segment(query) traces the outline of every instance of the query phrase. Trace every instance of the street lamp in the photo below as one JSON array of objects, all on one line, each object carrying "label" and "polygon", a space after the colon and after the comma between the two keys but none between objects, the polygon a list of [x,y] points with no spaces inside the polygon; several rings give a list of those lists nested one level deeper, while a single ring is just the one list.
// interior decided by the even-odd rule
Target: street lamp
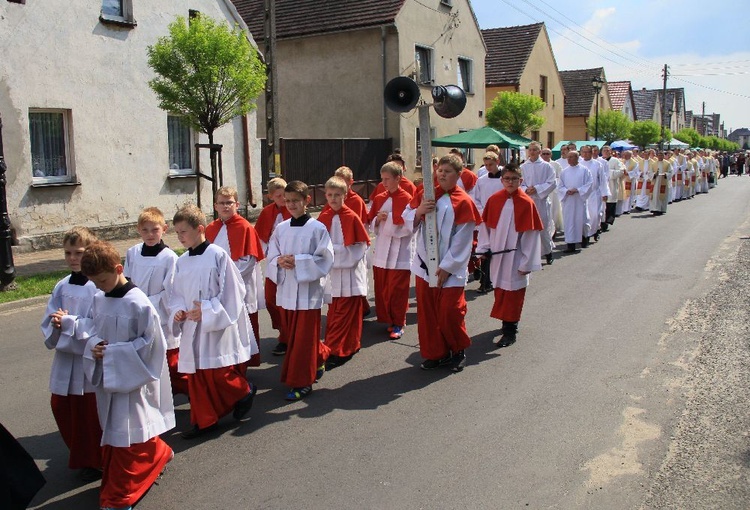
[{"label": "street lamp", "polygon": [[596,94],[596,107],[595,131],[595,140],[598,140],[598,127],[599,103],[599,98],[600,92],[605,82],[600,76],[594,76],[591,81]]}]

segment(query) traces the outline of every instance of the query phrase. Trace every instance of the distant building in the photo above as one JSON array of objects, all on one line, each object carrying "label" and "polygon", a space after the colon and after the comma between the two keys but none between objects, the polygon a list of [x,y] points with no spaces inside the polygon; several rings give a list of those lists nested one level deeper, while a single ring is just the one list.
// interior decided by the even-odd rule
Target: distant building
[{"label": "distant building", "polygon": [[612,109],[612,104],[606,83],[606,78],[603,67],[598,68],[561,71],[560,75],[565,89],[565,118],[564,139],[569,140],[586,140],[594,138],[594,129],[588,130],[587,125],[588,120],[596,115],[597,95],[591,80],[598,78],[605,82],[598,96],[599,100],[599,113]]},{"label": "distant building", "polygon": [[496,28],[481,31],[487,47],[487,56],[485,62],[485,87],[486,103],[485,110],[489,109],[497,94],[504,91],[511,91],[540,96],[547,106],[539,113],[547,120],[538,131],[522,134],[552,148],[557,142],[563,139],[564,127],[564,91],[554,55],[544,23],[530,25]]},{"label": "distant building", "polygon": [[731,132],[728,136],[729,140],[738,144],[740,148],[745,150],[750,149],[750,129],[742,127]]},{"label": "distant building", "polygon": [[616,82],[608,82],[607,85],[609,92],[613,110],[622,112],[632,121],[636,120],[635,117],[635,100],[634,100],[632,87],[630,81],[618,81]]}]

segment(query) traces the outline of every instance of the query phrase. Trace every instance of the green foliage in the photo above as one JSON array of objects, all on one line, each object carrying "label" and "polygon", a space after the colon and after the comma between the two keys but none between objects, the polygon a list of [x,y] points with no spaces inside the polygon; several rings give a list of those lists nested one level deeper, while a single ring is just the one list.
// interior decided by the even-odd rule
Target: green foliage
[{"label": "green foliage", "polygon": [[640,147],[645,147],[651,144],[656,143],[661,139],[661,126],[657,123],[651,120],[644,121],[637,121],[633,123],[630,135],[630,141],[634,144]]},{"label": "green foliage", "polygon": [[539,129],[545,123],[545,118],[537,113],[546,106],[540,97],[516,92],[505,91],[497,94],[486,114],[486,121],[489,126],[496,129],[524,136],[531,131]]},{"label": "green foliage", "polygon": [[675,138],[681,141],[690,145],[690,147],[694,147],[698,146],[701,136],[698,131],[692,128],[683,128],[674,135]]},{"label": "green foliage", "polygon": [[255,108],[255,100],[264,88],[266,78],[265,67],[245,33],[238,28],[232,30],[226,23],[218,22],[206,16],[199,15],[188,22],[184,17],[179,17],[169,25],[169,36],[160,38],[155,45],[148,47],[148,63],[157,76],[148,83],[158,97],[162,109],[173,114],[183,116],[198,130],[208,135],[211,142],[215,130],[237,116],[246,114]]},{"label": "green foliage", "polygon": [[630,135],[633,123],[628,116],[620,111],[609,110],[607,111],[601,111],[598,116],[598,127],[597,124],[597,116],[590,117],[587,123],[587,132],[590,134],[598,134],[598,140],[606,140],[607,143],[611,143],[617,140],[627,139]]}]

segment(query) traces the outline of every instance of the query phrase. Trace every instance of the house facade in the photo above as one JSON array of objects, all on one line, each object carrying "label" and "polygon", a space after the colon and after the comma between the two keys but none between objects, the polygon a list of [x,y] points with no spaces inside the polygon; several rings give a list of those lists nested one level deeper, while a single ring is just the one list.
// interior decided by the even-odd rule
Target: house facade
[{"label": "house facade", "polygon": [[[210,174],[208,154],[202,154],[196,162],[193,144],[207,142],[206,136],[197,134],[182,119],[163,112],[147,82],[154,76],[147,64],[147,47],[168,34],[168,24],[178,16],[189,17],[192,11],[247,28],[230,0],[192,0],[183,3],[164,0],[108,0],[81,2],[47,0],[21,3],[0,1],[0,45],[4,52],[0,64],[0,114],[7,172],[7,198],[15,244],[39,248],[58,244],[62,233],[79,224],[96,230],[105,237],[132,228],[142,208],[156,205],[169,219],[180,205],[196,200],[195,168],[199,162],[202,172]],[[253,113],[244,127],[243,119],[237,119],[215,132],[215,143],[222,144],[224,184],[238,186],[241,201],[250,203],[260,196],[260,153]],[[205,213],[212,212],[211,184],[204,180],[201,189]]]},{"label": "house facade", "polygon": [[481,30],[488,50],[485,62],[485,110],[489,109],[497,94],[504,91],[520,92],[526,94],[537,95],[545,102],[545,106],[539,114],[545,118],[545,122],[539,130],[522,134],[552,148],[557,142],[563,139],[564,125],[564,90],[546,28],[543,22],[530,25],[497,28]]},{"label": "house facade", "polygon": [[[613,108],[606,82],[606,78],[603,67],[593,69],[569,70],[560,72],[561,77],[565,91],[565,126],[564,131],[566,140],[586,140],[593,139],[595,134],[594,129],[588,130],[587,125],[588,120],[596,115],[598,98],[599,113]],[[592,82],[595,78],[601,80],[603,83],[598,96]]]},{"label": "house facade", "polygon": [[626,115],[631,121],[635,121],[635,103],[632,89],[630,81],[621,81],[617,82],[608,82],[607,87],[612,104],[612,110],[619,111]]},{"label": "house facade", "polygon": [[[444,119],[431,111],[431,125],[433,138],[483,126],[485,49],[474,13],[468,0],[364,0],[357,2],[334,0],[323,2],[288,0],[277,0],[276,5],[276,50],[278,109],[278,132],[281,139],[359,139],[392,140],[392,147],[401,149],[409,173],[420,170],[417,110],[402,114],[390,111],[385,105],[383,91],[389,81],[398,76],[409,76],[417,82],[423,99],[430,102],[432,86],[457,84],[467,92],[467,104],[463,113],[452,119]],[[264,43],[264,0],[233,0],[262,50]],[[265,109],[259,108],[259,137],[265,136]],[[331,175],[340,162],[332,160],[326,174]],[[364,177],[353,167],[357,181]]]}]

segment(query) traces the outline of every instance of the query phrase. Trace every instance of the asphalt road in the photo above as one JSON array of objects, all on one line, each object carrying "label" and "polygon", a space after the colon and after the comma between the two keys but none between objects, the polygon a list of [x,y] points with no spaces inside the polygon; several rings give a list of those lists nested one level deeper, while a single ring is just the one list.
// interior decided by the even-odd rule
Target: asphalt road
[{"label": "asphalt road", "polygon": [[[164,437],[177,453],[162,479],[137,507],[142,510],[245,508],[314,509],[470,508],[475,509],[538,508],[630,509],[635,508],[750,508],[750,241],[750,178],[729,177],[707,195],[670,206],[667,216],[636,214],[619,218],[612,229],[580,254],[561,257],[535,275],[528,293],[517,344],[497,351],[492,342],[500,323],[488,317],[492,296],[478,296],[470,283],[467,323],[475,343],[468,352],[468,367],[460,374],[420,371],[413,301],[405,336],[398,342],[387,341],[383,325],[366,320],[362,350],[351,362],[326,374],[306,401],[291,404],[284,401],[277,358],[266,356],[264,365],[249,372],[261,389],[249,419],[239,424],[227,416],[216,433],[195,443],[182,440],[177,432],[188,425],[189,409],[184,400],[177,400],[178,428]],[[44,306],[35,304],[0,309],[0,419],[37,460],[49,482],[33,502],[36,508],[65,509],[96,508],[98,484],[81,485],[66,466],[67,454],[50,414],[47,381],[51,354],[45,349],[38,328]],[[262,345],[267,354],[275,342],[265,313],[261,314]]]}]

